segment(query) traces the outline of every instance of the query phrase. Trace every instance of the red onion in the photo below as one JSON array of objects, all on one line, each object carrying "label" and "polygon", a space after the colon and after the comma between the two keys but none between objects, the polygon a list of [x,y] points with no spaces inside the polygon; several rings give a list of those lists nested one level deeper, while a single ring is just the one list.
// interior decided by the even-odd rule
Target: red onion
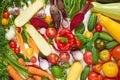
[{"label": "red onion", "polygon": [[20,13],[20,9],[17,7],[15,7],[11,9],[10,13],[13,15],[19,15]]},{"label": "red onion", "polygon": [[78,60],[82,60],[83,56],[83,53],[81,51],[77,50],[78,51],[71,51],[72,55],[74,59],[80,61]]},{"label": "red onion", "polygon": [[41,18],[45,18],[46,16],[45,11],[43,9],[39,11],[36,15],[37,17]]},{"label": "red onion", "polygon": [[39,61],[39,65],[41,69],[46,70],[49,68],[49,64],[47,60],[45,59],[40,58]]}]

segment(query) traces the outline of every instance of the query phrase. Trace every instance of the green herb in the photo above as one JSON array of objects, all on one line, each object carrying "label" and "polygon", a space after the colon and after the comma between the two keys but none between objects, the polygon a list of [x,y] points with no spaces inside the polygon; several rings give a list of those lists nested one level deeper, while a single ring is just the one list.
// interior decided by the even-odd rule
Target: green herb
[{"label": "green herb", "polygon": [[74,31],[76,33],[74,34],[81,33],[82,34],[83,33],[85,29],[85,25],[82,23],[77,27],[76,27]]},{"label": "green herb", "polygon": [[48,39],[48,43],[51,44],[53,43],[53,39]]},{"label": "green herb", "polygon": [[83,49],[84,47],[85,51],[91,50],[93,54],[92,57],[92,58],[95,64],[98,62],[98,57],[99,57],[97,49],[95,48],[93,44],[96,39],[98,39],[99,35],[99,33],[97,32],[95,33],[94,34],[94,35],[92,39],[93,40],[91,40],[83,35],[84,34],[75,34],[75,35],[77,38],[78,39],[81,41],[82,41],[83,44],[81,48],[79,49]]}]

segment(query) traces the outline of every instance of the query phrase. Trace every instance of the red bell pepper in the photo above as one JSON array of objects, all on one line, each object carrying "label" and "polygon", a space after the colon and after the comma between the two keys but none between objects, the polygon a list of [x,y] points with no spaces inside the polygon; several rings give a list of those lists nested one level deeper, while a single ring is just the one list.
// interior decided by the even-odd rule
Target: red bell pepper
[{"label": "red bell pepper", "polygon": [[64,52],[69,50],[74,46],[76,38],[75,40],[75,37],[70,30],[66,29],[61,29],[63,30],[59,31],[60,32],[56,35],[55,40],[57,46],[60,51]]}]

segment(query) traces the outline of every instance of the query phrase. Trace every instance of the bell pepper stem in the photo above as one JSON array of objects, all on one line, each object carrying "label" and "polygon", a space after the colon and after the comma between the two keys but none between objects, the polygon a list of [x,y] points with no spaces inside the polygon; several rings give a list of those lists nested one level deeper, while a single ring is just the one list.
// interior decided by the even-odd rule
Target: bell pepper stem
[{"label": "bell pepper stem", "polygon": [[68,42],[68,38],[64,37],[57,37],[57,40],[61,40],[63,43],[67,43]]}]

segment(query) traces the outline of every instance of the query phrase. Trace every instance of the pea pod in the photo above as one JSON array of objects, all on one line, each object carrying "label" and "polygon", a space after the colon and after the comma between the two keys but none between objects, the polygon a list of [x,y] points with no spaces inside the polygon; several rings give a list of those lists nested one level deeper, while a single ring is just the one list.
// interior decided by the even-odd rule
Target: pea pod
[{"label": "pea pod", "polygon": [[119,44],[117,41],[111,41],[106,43],[106,48],[108,49],[112,49]]},{"label": "pea pod", "polygon": [[82,72],[81,75],[80,80],[86,80],[87,77],[89,72],[90,72],[90,66],[85,66],[85,67]]},{"label": "pea pod", "polygon": [[97,18],[96,13],[92,13],[89,19],[87,28],[88,28],[89,31],[93,31],[95,26],[97,22]]},{"label": "pea pod", "polygon": [[112,41],[113,40],[112,35],[111,37],[108,33],[104,32],[100,32],[99,37],[100,38],[107,41]]}]

